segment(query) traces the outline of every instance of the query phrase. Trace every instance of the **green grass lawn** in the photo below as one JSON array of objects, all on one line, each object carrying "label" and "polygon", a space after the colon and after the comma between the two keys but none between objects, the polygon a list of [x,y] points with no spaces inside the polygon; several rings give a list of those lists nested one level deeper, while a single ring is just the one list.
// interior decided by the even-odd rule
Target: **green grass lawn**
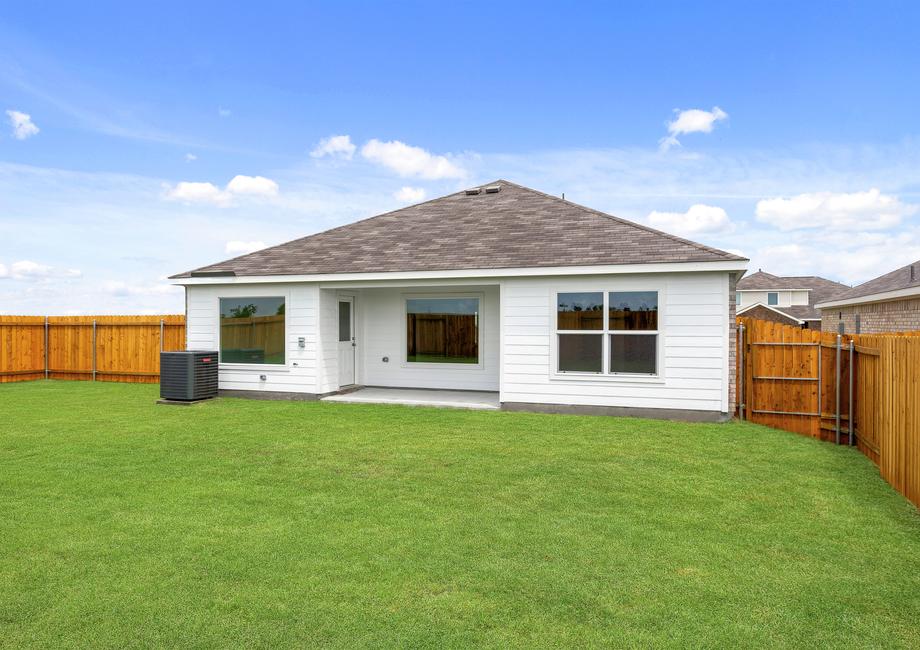
[{"label": "green grass lawn", "polygon": [[920,647],[920,514],[881,480],[874,466],[856,451],[749,424],[703,425],[640,420],[339,404],[222,400],[186,408],[156,406],[157,386],[45,381],[0,385],[0,644],[9,647],[265,647],[323,645],[343,647],[562,646]]}]

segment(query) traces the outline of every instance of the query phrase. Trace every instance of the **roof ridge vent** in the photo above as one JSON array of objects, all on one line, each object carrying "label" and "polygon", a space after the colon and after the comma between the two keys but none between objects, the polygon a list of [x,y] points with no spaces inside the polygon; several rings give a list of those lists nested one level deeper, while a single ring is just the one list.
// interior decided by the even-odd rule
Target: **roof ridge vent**
[{"label": "roof ridge vent", "polygon": [[480,187],[473,187],[475,188],[470,188],[466,190],[465,189],[465,194],[469,196],[477,195],[481,193],[481,191],[482,191]]},{"label": "roof ridge vent", "polygon": [[496,185],[491,185],[484,188],[486,193],[496,193],[500,191],[501,189],[501,185],[499,184],[494,184]]}]

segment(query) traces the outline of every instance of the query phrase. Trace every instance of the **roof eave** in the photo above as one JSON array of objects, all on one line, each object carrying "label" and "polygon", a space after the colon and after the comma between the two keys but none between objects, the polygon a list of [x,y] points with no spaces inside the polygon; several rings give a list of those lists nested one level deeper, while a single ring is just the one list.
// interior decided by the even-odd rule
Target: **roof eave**
[{"label": "roof eave", "polygon": [[920,296],[920,286],[915,286],[902,289],[881,292],[848,298],[828,301],[814,305],[818,309],[826,309],[852,305],[886,301],[891,300]]},{"label": "roof eave", "polygon": [[481,278],[492,277],[570,276],[577,275],[599,275],[641,273],[731,272],[745,270],[748,260],[721,260],[700,262],[676,262],[612,265],[464,269],[433,271],[405,271],[358,273],[286,275],[248,275],[197,277],[170,277],[172,284],[179,285],[218,284],[247,284],[305,282],[343,282],[389,280]]},{"label": "roof eave", "polygon": [[794,320],[801,325],[806,320],[821,320],[819,319],[801,319],[792,315],[782,311],[782,310],[766,304],[758,302],[737,311],[736,315],[738,316],[751,309],[759,306],[764,307],[773,312],[781,315],[787,318]]}]

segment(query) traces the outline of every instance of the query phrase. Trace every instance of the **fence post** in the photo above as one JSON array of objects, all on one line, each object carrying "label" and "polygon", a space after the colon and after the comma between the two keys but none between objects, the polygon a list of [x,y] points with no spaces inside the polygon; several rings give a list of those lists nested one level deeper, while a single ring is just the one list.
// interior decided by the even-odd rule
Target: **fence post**
[{"label": "fence post", "polygon": [[823,342],[823,338],[822,334],[819,334],[817,348],[817,402],[818,402],[816,410],[818,414],[819,438],[820,436],[820,428],[823,418],[823,394],[822,385],[823,381],[822,372]]},{"label": "fence post", "polygon": [[841,346],[842,336],[838,333],[836,340],[836,364],[835,372],[836,376],[835,405],[835,438],[836,444],[840,445],[840,437],[841,433],[840,422],[840,407],[841,361]]},{"label": "fence post", "polygon": [[850,338],[849,345],[849,388],[848,415],[849,445],[853,446],[855,438],[855,419],[854,396],[854,365],[855,355],[854,357],[855,346],[854,341]]},{"label": "fence post", "polygon": [[49,323],[48,316],[44,316],[44,374],[46,381],[49,377],[49,356],[48,352],[49,340]]},{"label": "fence post", "polygon": [[159,328],[159,348],[160,352],[164,352],[164,319],[160,319]]},{"label": "fence post", "polygon": [[97,324],[95,318],[92,323],[92,380],[96,382],[96,348]]},{"label": "fence post", "polygon": [[745,384],[744,367],[745,359],[744,354],[745,326],[743,322],[739,326],[739,337],[740,337],[738,354],[739,366],[739,371],[736,375],[739,385],[737,390],[739,398],[739,414],[741,419],[745,420]]}]

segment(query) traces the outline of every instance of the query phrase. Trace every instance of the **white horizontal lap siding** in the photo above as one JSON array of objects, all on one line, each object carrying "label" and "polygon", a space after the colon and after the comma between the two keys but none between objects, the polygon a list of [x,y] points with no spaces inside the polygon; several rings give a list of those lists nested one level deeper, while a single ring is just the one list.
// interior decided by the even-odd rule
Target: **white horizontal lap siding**
[{"label": "white horizontal lap siding", "polygon": [[[243,367],[221,364],[219,371],[219,388],[226,390],[240,390],[315,393],[317,381],[317,285],[301,283],[258,285],[196,285],[188,287],[187,314],[187,349],[192,350],[218,350],[220,343],[219,299],[223,297],[234,298],[268,296],[283,296],[285,300],[285,364]],[[299,337],[304,337],[305,348],[299,346]]]},{"label": "white horizontal lap siding", "polygon": [[338,365],[338,292],[333,289],[319,289],[318,293],[319,307],[319,342],[317,350],[317,363],[318,367],[317,380],[317,392],[321,394],[332,392],[339,390]]},{"label": "white horizontal lap siding", "polygon": [[[502,332],[504,357],[501,398],[502,402],[513,402],[647,408],[681,409],[720,412],[724,410],[724,394],[726,387],[725,365],[728,353],[726,331],[728,304],[726,273],[676,273],[640,275],[524,278],[503,279],[505,301]],[[553,356],[555,329],[555,296],[557,292],[575,291],[650,290],[659,290],[660,377],[656,380],[597,377],[576,378],[555,376],[556,360]]]},{"label": "white horizontal lap siding", "polygon": [[[499,391],[499,287],[493,286],[469,288],[464,287],[403,289],[393,288],[363,290],[358,297],[357,313],[361,323],[358,345],[361,358],[362,375],[359,379],[362,384],[376,386],[430,388],[464,390]],[[406,342],[405,333],[405,300],[413,294],[422,294],[428,297],[481,294],[482,335],[480,341],[481,367],[462,364],[447,364],[405,363]]]}]

